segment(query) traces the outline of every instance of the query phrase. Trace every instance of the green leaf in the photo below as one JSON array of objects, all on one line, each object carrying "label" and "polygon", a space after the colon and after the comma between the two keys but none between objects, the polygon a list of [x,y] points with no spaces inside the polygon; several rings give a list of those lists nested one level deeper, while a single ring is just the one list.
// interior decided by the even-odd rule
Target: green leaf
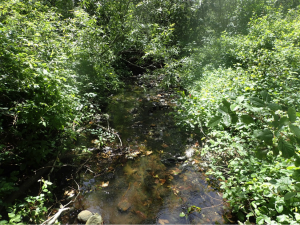
[{"label": "green leaf", "polygon": [[294,197],[297,193],[298,192],[289,192],[285,194],[284,199],[286,201]]},{"label": "green leaf", "polygon": [[238,116],[234,113],[232,113],[230,114],[231,118],[231,122],[232,124],[236,124],[238,120]]},{"label": "green leaf", "polygon": [[264,101],[266,102],[270,102],[271,98],[267,91],[264,90],[260,92],[261,96],[262,96]]},{"label": "green leaf", "polygon": [[283,108],[281,106],[275,103],[268,103],[267,106],[269,108],[273,111],[281,110]]},{"label": "green leaf", "polygon": [[249,99],[252,104],[257,107],[264,107],[265,105],[264,101],[263,101],[260,99],[256,97],[253,97]]},{"label": "green leaf", "polygon": [[225,114],[223,117],[223,121],[226,127],[227,125],[227,127],[230,126],[231,122],[231,116],[229,114]]},{"label": "green leaf", "polygon": [[279,121],[273,121],[269,123],[269,125],[275,128],[278,128],[279,126]]},{"label": "green leaf", "polygon": [[295,166],[298,167],[300,166],[300,157],[298,156],[296,156]]},{"label": "green leaf", "polygon": [[244,96],[239,96],[238,98],[237,96],[236,103],[240,104],[245,98]]},{"label": "green leaf", "polygon": [[231,104],[225,99],[223,99],[222,102],[225,107],[229,110],[230,110],[230,106]]},{"label": "green leaf", "polygon": [[185,213],[183,212],[181,212],[179,216],[181,217],[185,217]]},{"label": "green leaf", "polygon": [[218,125],[220,122],[222,118],[221,116],[215,116],[217,117],[213,117],[210,121],[209,120],[208,127],[212,127]]},{"label": "green leaf", "polygon": [[251,116],[247,115],[243,115],[240,117],[242,122],[248,125],[248,124],[253,123],[254,123],[254,120]]},{"label": "green leaf", "polygon": [[[251,225],[253,224],[249,221],[249,217],[244,223],[246,225]],[[249,214],[248,212],[247,217]]]},{"label": "green leaf", "polygon": [[223,114],[227,114],[229,111],[229,109],[225,106],[223,105],[219,107],[218,110],[219,112]]},{"label": "green leaf", "polygon": [[265,220],[266,222],[271,220],[270,219],[268,216],[267,216],[263,214],[259,216],[256,218],[256,220],[257,224],[261,225],[259,224],[265,224]]},{"label": "green leaf", "polygon": [[15,213],[8,213],[9,218],[11,218],[15,217]]},{"label": "green leaf", "polygon": [[275,205],[276,210],[279,214],[280,213],[283,211],[283,205]]},{"label": "green leaf", "polygon": [[290,158],[295,154],[295,150],[294,146],[293,146],[289,143],[281,138],[279,140],[278,147],[281,152],[282,152],[282,156],[285,158]]},{"label": "green leaf", "polygon": [[277,216],[277,220],[279,223],[283,223],[288,221],[289,219],[287,215],[283,214],[284,215]]},{"label": "green leaf", "polygon": [[262,159],[266,158],[267,154],[269,151],[268,149],[259,149],[257,150],[256,151],[256,156],[258,159]]},{"label": "green leaf", "polygon": [[284,126],[289,124],[289,119],[287,117],[284,117],[280,118],[278,129],[280,129]]},{"label": "green leaf", "polygon": [[[300,170],[295,170],[292,175],[292,178],[298,181],[300,181]],[[300,184],[298,184],[299,186],[298,187],[300,191]]]},{"label": "green leaf", "polygon": [[300,138],[300,129],[298,127],[291,124],[290,123],[289,127],[291,131],[291,132],[295,134],[297,138]]},{"label": "green leaf", "polygon": [[279,148],[277,147],[273,147],[273,152],[274,156],[278,156],[279,154]]},{"label": "green leaf", "polygon": [[231,112],[232,111],[236,111],[238,109],[238,105],[236,104],[231,104],[230,107]]},{"label": "green leaf", "polygon": [[239,211],[237,214],[238,218],[240,221],[244,221],[245,220],[245,216],[243,212]]},{"label": "green leaf", "polygon": [[296,115],[296,110],[294,108],[290,107],[289,109],[288,107],[288,116],[291,123],[292,121],[292,123],[296,121],[297,116]]},{"label": "green leaf", "polygon": [[272,131],[268,130],[270,129],[266,129],[264,130],[258,130],[254,131],[254,136],[259,139],[264,141],[266,144],[271,145],[273,144],[272,140],[274,135],[273,135]]}]

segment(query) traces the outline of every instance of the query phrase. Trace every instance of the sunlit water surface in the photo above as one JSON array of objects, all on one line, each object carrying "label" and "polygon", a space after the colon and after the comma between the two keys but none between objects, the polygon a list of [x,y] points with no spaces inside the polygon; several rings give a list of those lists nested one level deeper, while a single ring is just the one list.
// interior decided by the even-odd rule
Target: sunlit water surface
[{"label": "sunlit water surface", "polygon": [[[192,154],[197,148],[199,136],[181,130],[177,127],[169,114],[175,104],[175,99],[176,92],[169,92],[155,88],[151,88],[146,91],[141,87],[134,85],[112,97],[108,110],[110,117],[110,126],[119,132],[123,147],[120,151],[126,152],[113,166],[109,166],[110,159],[100,161],[94,168],[106,166],[107,171],[106,175],[94,177],[85,170],[81,175],[81,185],[89,185],[91,191],[79,196],[77,202],[73,205],[77,208],[90,210],[91,212],[101,214],[106,224],[205,224],[209,223],[216,224],[225,223],[225,217],[224,203],[220,193],[207,182],[207,177],[201,173],[201,165],[198,161],[191,158],[183,159],[179,157]],[[116,146],[106,147],[106,152],[113,152]]]}]

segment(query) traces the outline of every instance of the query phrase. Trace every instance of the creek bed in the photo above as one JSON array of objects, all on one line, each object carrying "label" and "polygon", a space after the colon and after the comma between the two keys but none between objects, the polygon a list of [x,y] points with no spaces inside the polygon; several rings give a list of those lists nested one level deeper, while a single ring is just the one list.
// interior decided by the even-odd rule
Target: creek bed
[{"label": "creek bed", "polygon": [[[83,192],[72,206],[77,210],[87,210],[102,215],[105,224],[208,224],[220,224],[227,223],[225,205],[215,182],[207,182],[211,180],[202,171],[203,162],[192,157],[195,151],[199,150],[198,140],[202,139],[196,134],[191,134],[179,128],[174,122],[170,113],[176,102],[176,90],[168,91],[155,87],[146,88],[136,85],[128,85],[127,87],[111,98],[107,111],[110,116],[109,125],[118,131],[121,142],[117,139],[115,143],[104,148],[94,156],[89,165],[89,170],[82,171],[80,175],[80,185]],[[76,223],[76,219],[71,221],[68,215],[63,222]],[[95,171],[104,171],[99,175],[95,175]]]}]

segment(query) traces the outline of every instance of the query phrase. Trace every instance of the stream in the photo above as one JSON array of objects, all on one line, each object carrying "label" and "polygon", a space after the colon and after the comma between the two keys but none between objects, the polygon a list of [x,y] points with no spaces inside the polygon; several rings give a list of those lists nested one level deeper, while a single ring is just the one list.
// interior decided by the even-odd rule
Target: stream
[{"label": "stream", "polygon": [[[145,83],[139,78],[135,80],[136,84],[128,85],[116,95],[110,97],[110,102],[106,111],[109,116],[109,126],[118,132],[120,139],[116,138],[114,142],[93,154],[92,159],[87,163],[88,167],[80,173],[80,185],[82,192],[73,205],[76,210],[87,210],[101,215],[105,224],[221,224],[228,223],[226,207],[221,194],[218,190],[218,185],[216,180],[204,174],[206,163],[193,157],[194,153],[198,151],[201,138],[198,134],[190,134],[176,125],[170,113],[176,104],[176,89],[167,91],[156,86],[154,81]],[[63,223],[77,223],[74,212],[62,217]]]}]

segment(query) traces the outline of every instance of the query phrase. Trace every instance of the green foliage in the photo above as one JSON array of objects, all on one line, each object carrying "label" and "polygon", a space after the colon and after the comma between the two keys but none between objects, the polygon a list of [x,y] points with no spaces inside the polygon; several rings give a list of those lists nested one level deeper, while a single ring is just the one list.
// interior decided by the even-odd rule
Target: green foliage
[{"label": "green foliage", "polygon": [[0,224],[16,224],[41,223],[44,219],[46,215],[47,211],[47,207],[44,205],[52,198],[52,194],[50,190],[48,189],[51,187],[52,183],[48,181],[44,180],[39,180],[42,184],[39,195],[37,196],[30,196],[26,197],[22,203],[18,203],[14,205],[15,206],[9,208],[9,214],[8,212],[9,221],[3,220],[0,221]]},{"label": "green foliage", "polygon": [[291,10],[286,14],[281,10],[268,8],[267,13],[259,18],[259,14],[252,18],[248,26],[247,35],[224,32],[219,38],[214,38],[185,60],[187,69],[181,71],[185,86],[190,94],[182,96],[178,103],[179,104],[177,116],[181,125],[195,129],[199,129],[204,133],[202,153],[211,160],[209,173],[224,180],[221,187],[224,191],[224,198],[228,200],[233,210],[237,215],[240,221],[249,223],[255,219],[257,224],[271,223],[276,224],[288,223],[293,224],[299,223],[299,172],[300,128],[299,113],[300,109],[299,100],[299,68],[296,63],[299,59],[299,10]]},{"label": "green foliage", "polygon": [[[274,206],[262,205],[284,215],[262,213],[265,208],[260,208],[260,214],[256,212],[258,224],[275,219],[279,222],[290,222],[300,218],[291,202],[298,198],[297,186],[300,162],[299,149],[300,130],[299,125],[299,47],[299,10],[290,10],[298,5],[300,1],[250,0],[246,1],[228,0],[223,1],[141,0],[89,0],[71,1],[53,0],[49,1],[17,0],[0,2],[0,162],[4,169],[0,171],[0,204],[8,193],[15,191],[22,173],[30,174],[28,167],[37,168],[50,158],[55,158],[72,148],[81,131],[97,137],[99,148],[112,139],[115,131],[89,125],[90,121],[99,120],[105,123],[108,119],[100,113],[108,96],[122,85],[121,79],[132,74],[151,72],[164,78],[164,84],[169,87],[180,82],[190,93],[186,96],[183,91],[178,112],[180,123],[190,128],[208,132],[203,152],[213,151],[212,167],[216,172],[219,167],[226,167],[232,174],[229,179],[240,176],[247,180],[252,169],[251,165],[239,175],[233,172],[238,158],[243,162],[255,152],[261,161],[253,159],[253,165],[258,162],[256,169],[267,166],[277,159],[278,167],[288,171],[291,184],[288,189],[279,192],[273,191],[279,199]],[[26,197],[25,202],[14,206],[10,211],[10,223],[17,223],[27,216],[29,222],[39,223],[45,211],[44,204],[48,198],[41,194],[37,197]],[[244,198],[232,198],[232,204],[243,205],[243,211],[238,211],[241,218],[251,211]],[[280,183],[281,169],[277,169],[271,176]],[[237,188],[236,183],[224,185],[226,195],[228,187]],[[249,189],[248,195],[260,193]],[[225,178],[223,173],[213,172],[218,176]],[[229,166],[220,164],[223,159]],[[241,188],[235,194],[242,195]],[[36,209],[33,215],[28,209]],[[266,182],[261,175],[261,183]],[[288,206],[285,212],[282,206]]]}]

